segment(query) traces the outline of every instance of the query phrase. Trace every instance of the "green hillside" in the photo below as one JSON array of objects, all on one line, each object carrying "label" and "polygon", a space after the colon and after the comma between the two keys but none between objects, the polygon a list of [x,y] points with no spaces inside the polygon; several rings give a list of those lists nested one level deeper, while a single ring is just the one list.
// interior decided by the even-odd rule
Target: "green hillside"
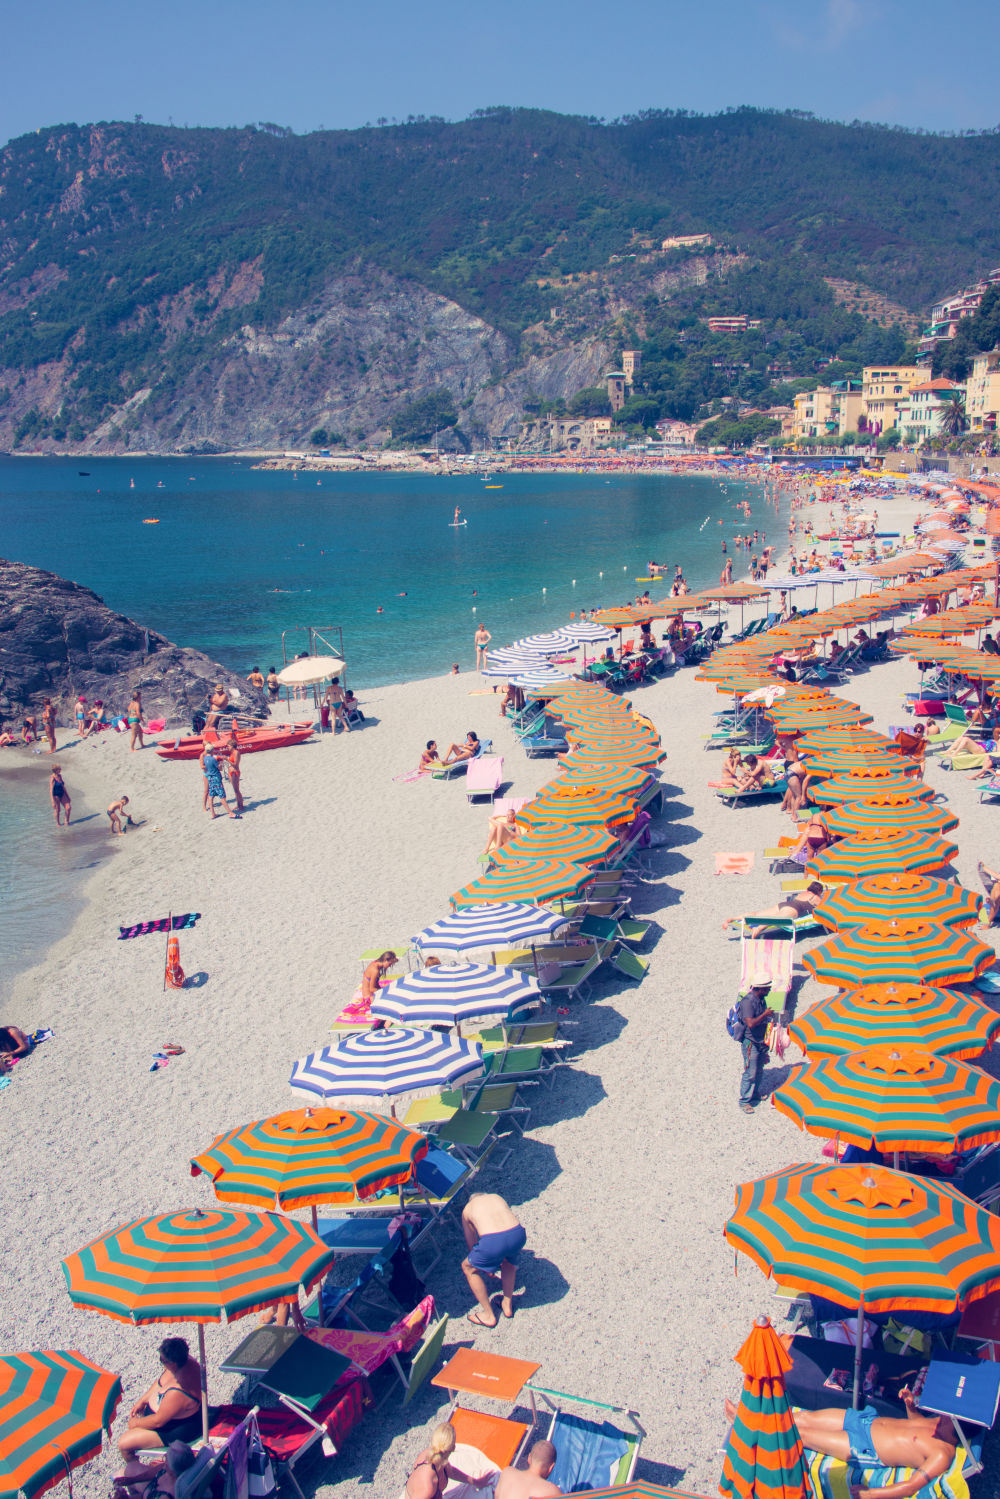
[{"label": "green hillside", "polygon": [[[661,112],[609,124],[537,111],[496,109],[455,124],[434,120],[297,137],[273,127],[215,130],[124,124],[57,126],[14,141],[0,155],[0,404],[23,372],[62,361],[60,423],[72,436],[86,432],[139,388],[155,383],[161,403],[242,325],[268,329],[316,296],[331,273],[373,266],[451,298],[514,340],[561,305],[559,289],[537,283],[587,273],[624,277],[632,289],[633,322],[620,325],[648,351],[647,395],[682,415],[710,400],[713,381],[697,365],[720,355],[693,330],[704,312],[749,312],[770,324],[754,353],[762,383],[768,362],[806,375],[818,356],[851,358],[866,342],[882,358],[879,329],[835,305],[824,275],[861,283],[913,310],[1000,260],[1000,133],[942,136],[745,109],[710,117]],[[740,267],[666,302],[638,284],[651,268],[610,262],[669,235],[708,231]]]}]

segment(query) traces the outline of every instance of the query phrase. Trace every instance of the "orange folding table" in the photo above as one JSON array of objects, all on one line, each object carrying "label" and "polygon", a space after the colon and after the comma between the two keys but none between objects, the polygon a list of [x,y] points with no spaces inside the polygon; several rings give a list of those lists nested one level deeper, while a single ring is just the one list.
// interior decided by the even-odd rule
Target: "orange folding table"
[{"label": "orange folding table", "polygon": [[537,1363],[468,1348],[460,1348],[452,1358],[432,1379],[431,1384],[448,1390],[453,1402],[447,1418],[455,1429],[457,1441],[476,1448],[501,1470],[513,1464],[535,1426],[537,1418],[533,1389],[528,1389],[532,1419],[530,1424],[458,1406],[460,1394],[474,1395],[503,1403],[513,1409],[522,1391],[541,1366]]}]

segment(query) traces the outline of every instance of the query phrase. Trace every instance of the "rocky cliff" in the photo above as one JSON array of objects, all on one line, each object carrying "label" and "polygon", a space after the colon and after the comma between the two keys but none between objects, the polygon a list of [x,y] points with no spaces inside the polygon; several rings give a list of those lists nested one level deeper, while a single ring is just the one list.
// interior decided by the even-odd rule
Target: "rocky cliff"
[{"label": "rocky cliff", "polygon": [[134,688],[141,687],[144,710],[149,717],[188,718],[218,681],[226,686],[233,702],[266,714],[264,701],[246,682],[200,652],[181,647],[108,608],[94,592],[48,572],[0,558],[0,719],[12,718],[29,706],[39,707],[44,696],[51,697],[65,723],[78,694],[101,699],[115,711],[124,709]]}]

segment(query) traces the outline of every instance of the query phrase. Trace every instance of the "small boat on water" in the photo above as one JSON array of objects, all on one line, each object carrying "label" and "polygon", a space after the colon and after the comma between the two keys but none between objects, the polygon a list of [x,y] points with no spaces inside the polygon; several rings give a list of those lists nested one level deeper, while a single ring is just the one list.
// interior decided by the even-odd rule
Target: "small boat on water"
[{"label": "small boat on water", "polygon": [[[239,750],[243,754],[273,749],[306,742],[314,733],[313,722],[297,722],[291,725],[278,725],[245,731],[237,730],[236,739]],[[187,736],[178,736],[158,741],[156,747],[159,757],[164,760],[192,760],[198,758],[206,744],[210,747],[219,745],[221,741],[213,731],[207,731],[205,735]]]}]

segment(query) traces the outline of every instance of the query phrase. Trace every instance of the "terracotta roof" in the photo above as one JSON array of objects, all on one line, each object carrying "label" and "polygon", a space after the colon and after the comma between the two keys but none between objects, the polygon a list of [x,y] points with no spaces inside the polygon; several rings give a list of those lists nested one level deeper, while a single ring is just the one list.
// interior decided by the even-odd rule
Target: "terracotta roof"
[{"label": "terracotta roof", "polygon": [[961,390],[961,385],[957,382],[950,381],[940,378],[911,386],[909,391],[946,391]]}]

